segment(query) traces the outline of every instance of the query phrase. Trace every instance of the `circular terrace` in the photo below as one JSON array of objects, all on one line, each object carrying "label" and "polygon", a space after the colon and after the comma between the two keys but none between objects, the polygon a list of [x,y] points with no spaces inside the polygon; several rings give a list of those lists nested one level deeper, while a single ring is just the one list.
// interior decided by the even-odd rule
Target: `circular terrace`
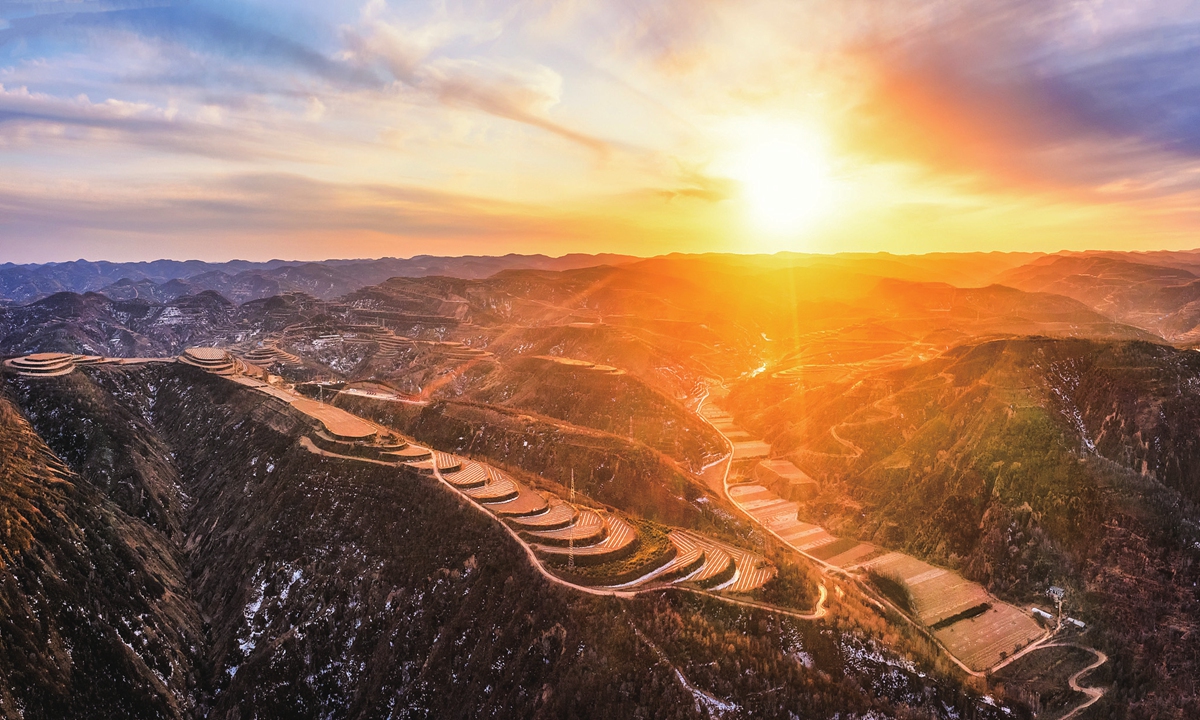
[{"label": "circular terrace", "polygon": [[26,377],[54,377],[69,374],[75,367],[75,355],[64,353],[36,353],[25,356],[8,360],[4,362],[5,367],[15,370],[18,375]]}]

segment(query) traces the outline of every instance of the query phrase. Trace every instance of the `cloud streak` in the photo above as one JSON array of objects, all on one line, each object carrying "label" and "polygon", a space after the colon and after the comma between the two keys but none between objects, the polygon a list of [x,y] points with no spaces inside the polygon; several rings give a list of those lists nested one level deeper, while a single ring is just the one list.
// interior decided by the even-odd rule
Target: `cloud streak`
[{"label": "cloud streak", "polygon": [[177,118],[172,110],[111,99],[95,104],[84,96],[66,100],[29,92],[25,87],[9,90],[0,84],[0,138],[12,145],[21,146],[33,141],[66,141],[85,145],[99,143],[119,142],[167,152],[239,161],[288,156],[284,150],[249,141],[242,133],[218,126]]},{"label": "cloud streak", "polygon": [[450,42],[466,35],[478,40],[492,37],[500,31],[494,24],[481,27],[455,28],[446,19],[413,29],[380,17],[383,5],[369,5],[359,26],[343,28],[343,36],[348,49],[345,57],[361,68],[383,67],[396,80],[423,95],[452,107],[476,110],[543,130],[598,152],[605,152],[610,148],[606,142],[552,120],[547,114],[560,100],[562,76],[546,66],[528,62],[520,63],[480,57],[433,57],[436,52]]},{"label": "cloud streak", "polygon": [[1200,11],[1187,1],[907,0],[883,4],[870,0],[646,0],[642,2],[367,2],[363,7],[303,0],[0,2],[0,163],[5,169],[0,220],[11,238],[156,244],[146,238],[254,238],[284,256],[289,238],[354,235],[356,242],[507,242],[522,250],[554,237],[570,250],[612,242],[607,249],[637,251],[637,242],[671,238],[675,249],[762,248],[744,214],[743,187],[720,176],[749,140],[746,128],[800,126],[828,135],[836,181],[847,187],[836,248],[911,250],[954,242],[1002,242],[984,208],[1005,207],[1015,227],[1075,228],[1082,244],[1095,227],[1077,218],[1153,219],[1160,236],[1176,239],[1197,228],[1189,205],[1200,190]]},{"label": "cloud streak", "polygon": [[[1143,17],[1099,18],[1087,13],[1088,4],[1059,2],[974,3],[950,17],[940,18],[899,37],[880,38],[856,51],[873,68],[874,84],[856,128],[864,145],[883,154],[911,157],[935,166],[966,173],[984,173],[1011,184],[1041,184],[1088,190],[1174,167],[1184,170],[1200,157],[1200,91],[1200,16]],[[1163,190],[1172,184],[1145,183]]]}]

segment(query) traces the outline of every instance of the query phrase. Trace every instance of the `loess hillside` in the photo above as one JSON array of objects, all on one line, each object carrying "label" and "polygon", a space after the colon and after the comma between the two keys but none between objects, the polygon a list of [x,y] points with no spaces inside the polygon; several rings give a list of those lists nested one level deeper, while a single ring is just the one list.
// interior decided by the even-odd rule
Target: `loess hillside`
[{"label": "loess hillside", "polygon": [[119,368],[95,367],[51,380],[7,379],[6,391],[28,419],[0,403],[0,482],[6,497],[5,622],[0,655],[6,717],[470,717],[706,717],[716,701],[728,717],[834,717],[847,712],[912,717],[1001,717],[1002,712],[885,648],[879,625],[847,617],[824,626],[682,595],[650,595],[633,600],[591,597],[553,584],[535,571],[520,548],[498,525],[427,478],[392,468],[315,455],[297,444],[309,421],[286,407],[229,381],[179,364]]},{"label": "loess hillside", "polygon": [[1163,717],[1196,712],[1196,699],[1186,683],[1197,657],[1200,566],[1196,417],[1200,403],[1200,354],[1142,342],[1103,342],[1032,337],[961,345],[931,360],[907,368],[881,370],[852,382],[811,384],[766,374],[740,385],[731,396],[740,417],[768,437],[776,452],[793,460],[821,483],[821,493],[801,505],[801,516],[834,530],[958,568],[1007,600],[1043,603],[1050,585],[1069,588],[1068,611],[1092,623],[1115,663],[1119,691],[1105,700],[1110,717]]}]

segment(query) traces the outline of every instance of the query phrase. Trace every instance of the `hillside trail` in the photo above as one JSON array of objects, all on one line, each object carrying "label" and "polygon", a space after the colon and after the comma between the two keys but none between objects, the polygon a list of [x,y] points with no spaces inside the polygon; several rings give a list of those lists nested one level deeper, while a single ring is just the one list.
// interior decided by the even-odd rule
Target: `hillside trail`
[{"label": "hillside trail", "polygon": [[[901,416],[899,405],[895,401],[895,393],[892,393],[873,402],[867,407],[887,413],[887,416],[855,421],[844,421],[830,427],[830,434],[834,440],[844,447],[850,450],[850,454],[830,453],[805,449],[798,450],[807,455],[814,455],[855,460],[864,455],[864,449],[852,441],[842,437],[838,432],[838,428],[859,427],[886,422]],[[883,403],[889,403],[886,408]]]},{"label": "hillside trail", "polygon": [[[1061,621],[1057,628],[1048,632],[1039,640],[1032,643],[985,672],[974,671],[947,649],[943,643],[930,635],[925,634],[942,649],[944,654],[971,677],[986,678],[990,672],[994,672],[1029,654],[1048,648],[1061,647],[1075,647],[1096,655],[1097,660],[1067,679],[1071,689],[1083,693],[1088,697],[1059,720],[1074,718],[1100,700],[1108,689],[1079,685],[1079,679],[1108,662],[1108,655],[1095,648],[1084,646],[1078,643],[1054,642],[1054,638],[1061,626]],[[725,460],[725,471],[721,479],[721,485],[726,500],[743,513],[755,526],[772,535],[787,546],[787,542],[772,530],[759,522],[730,497],[728,490],[730,486],[730,473],[733,466],[732,442],[700,412],[710,395],[710,390],[706,389],[696,404],[695,414],[724,439],[730,451]],[[825,575],[831,573],[846,575],[845,571],[807,553],[797,551],[817,565]],[[817,605],[817,611],[823,616],[823,606],[826,599],[826,586],[821,582],[821,600]],[[892,403],[892,413],[888,417],[875,420],[880,421],[894,419],[900,412],[898,404]],[[881,404],[895,397],[895,393],[881,398],[870,406],[882,410]],[[845,423],[829,428],[838,442],[846,444],[846,440],[842,440],[835,431],[838,426],[851,425]],[[907,617],[887,599],[882,599],[903,617]],[[948,383],[953,384],[949,377],[946,377]],[[871,421],[859,422],[864,425]],[[924,630],[915,624],[919,630]]]},{"label": "hillside trail", "polygon": [[712,694],[693,685],[683,673],[670,659],[665,652],[646,636],[630,620],[628,624],[630,628],[639,639],[648,646],[657,657],[659,661],[670,669],[682,687],[693,696],[698,710],[707,710],[706,715],[715,715],[721,718],[725,713],[737,710],[737,705],[721,700]]},{"label": "hillside trail", "polygon": [[[823,574],[842,578],[864,590],[852,575],[843,568],[831,564],[806,552],[796,549],[775,531],[762,523],[729,495],[729,476],[732,466],[732,442],[710,421],[699,412],[710,395],[710,391],[707,387],[704,394],[699,400],[696,407],[696,414],[723,438],[730,450],[722,479],[723,498],[745,516],[753,525],[774,538],[781,544],[814,564]],[[980,678],[986,677],[986,673],[974,671],[947,649],[944,644],[906,615],[886,598],[881,598],[882,602],[890,607],[932,642],[936,644],[952,662],[968,675]],[[821,612],[827,596],[824,582],[820,584],[820,602],[817,609]],[[878,604],[880,600],[873,600]]]},{"label": "hillside trail", "polygon": [[[549,583],[585,594],[628,599],[655,592],[678,591],[711,598],[720,602],[808,621],[822,619],[826,614],[825,604],[828,595],[822,585],[818,603],[809,614],[769,604],[729,597],[705,590],[666,583],[652,583],[634,590],[585,586],[567,581],[548,571],[539,560],[532,547],[510,526],[461,490],[446,480],[434,462],[432,475],[442,486],[456,495],[462,503],[474,509],[499,526],[524,552],[531,566]],[[334,453],[317,447],[306,435],[297,440],[302,448],[317,455],[346,461],[397,467],[395,463]],[[388,428],[341,410],[373,426],[382,432],[389,432]],[[290,389],[285,394],[317,403]],[[290,401],[275,394],[267,393],[264,398],[270,397],[290,403]],[[237,382],[233,377],[227,377],[232,382]]]},{"label": "hillside trail", "polygon": [[835,441],[852,451],[850,455],[839,455],[839,457],[845,457],[853,460],[863,455],[864,451],[861,447],[851,441],[845,439],[840,436],[837,431],[838,426],[834,426],[830,428],[830,434]]},{"label": "hillside trail", "polygon": [[[677,591],[707,597],[721,602],[751,609],[755,609],[806,621],[820,620],[826,616],[827,591],[824,585],[820,586],[819,599],[812,612],[806,613],[769,604],[729,597],[705,590],[666,583],[653,583],[641,588],[630,590],[580,585],[560,578],[545,568],[530,545],[511,527],[442,476],[435,463],[433,467],[433,475],[442,486],[458,496],[461,501],[498,525],[524,552],[530,564],[544,579],[553,584],[590,595],[623,598],[628,599],[651,593]],[[300,443],[307,449],[324,456],[341,458],[345,460],[390,465],[376,460],[343,455],[322,451],[304,437]]]},{"label": "hillside trail", "polygon": [[1108,662],[1108,656],[1098,649],[1075,643],[1064,642],[1043,645],[1041,649],[1056,647],[1071,647],[1091,652],[1097,659],[1091,664],[1073,674],[1067,681],[1072,690],[1083,693],[1088,697],[1068,713],[1060,717],[1059,720],[1068,720],[1077,716],[1100,700],[1108,692],[1106,687],[1081,686],[1079,682],[1081,678]]},{"label": "hillside trail", "polygon": [[[1056,646],[1052,641],[1059,627],[1047,632],[1044,636],[985,672],[973,670],[947,649],[943,643],[912,620],[886,598],[880,599],[938,646],[951,661],[967,674],[974,677],[985,678],[988,674],[1004,667],[1018,659],[1041,649]],[[721,436],[731,451],[725,460],[725,467],[721,483],[724,499],[740,511],[757,527],[776,538],[786,547],[791,547],[784,539],[745,510],[729,495],[729,477],[732,466],[732,442],[711,422],[700,411],[712,393],[707,387],[695,406],[695,414]],[[1075,645],[1097,655],[1100,660],[1070,678],[1071,688],[1089,695],[1088,699],[1064,718],[1073,717],[1099,700],[1106,690],[1101,688],[1084,688],[1076,686],[1078,679],[1105,662],[1108,658],[1101,651],[1085,646]],[[830,564],[805,552],[795,550],[798,554],[813,562],[824,573],[843,577],[849,580],[854,580],[845,569]],[[821,603],[817,606],[820,611],[826,598],[826,587],[821,583]],[[872,404],[877,407],[883,401],[894,397],[894,393]],[[894,418],[899,413],[898,406],[894,406],[895,414],[883,420]]]}]

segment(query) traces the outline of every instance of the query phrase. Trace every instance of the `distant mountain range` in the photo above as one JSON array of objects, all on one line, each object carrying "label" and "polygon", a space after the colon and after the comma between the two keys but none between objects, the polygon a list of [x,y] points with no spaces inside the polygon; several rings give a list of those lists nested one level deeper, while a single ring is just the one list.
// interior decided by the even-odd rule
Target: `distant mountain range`
[{"label": "distant mountain range", "polygon": [[164,260],[130,263],[79,260],[70,262],[29,265],[0,264],[0,304],[27,304],[59,292],[99,292],[114,300],[144,299],[162,302],[211,290],[238,304],[290,292],[304,292],[320,299],[331,299],[394,277],[417,277],[439,275],[469,279],[485,278],[505,269],[565,270],[599,265],[628,263],[639,258],[610,254],[572,254],[559,257],[511,254],[494,257],[481,256],[441,257],[423,255],[410,258],[386,258],[371,260],[330,260],[315,262],[273,260],[266,262],[231,261],[224,263]]},{"label": "distant mountain range", "polygon": [[1052,293],[1072,298],[1115,320],[1148,330],[1175,344],[1194,344],[1200,340],[1200,253],[1119,254],[1106,253],[1047,257],[1007,271],[998,277],[997,282],[1027,291]]}]

